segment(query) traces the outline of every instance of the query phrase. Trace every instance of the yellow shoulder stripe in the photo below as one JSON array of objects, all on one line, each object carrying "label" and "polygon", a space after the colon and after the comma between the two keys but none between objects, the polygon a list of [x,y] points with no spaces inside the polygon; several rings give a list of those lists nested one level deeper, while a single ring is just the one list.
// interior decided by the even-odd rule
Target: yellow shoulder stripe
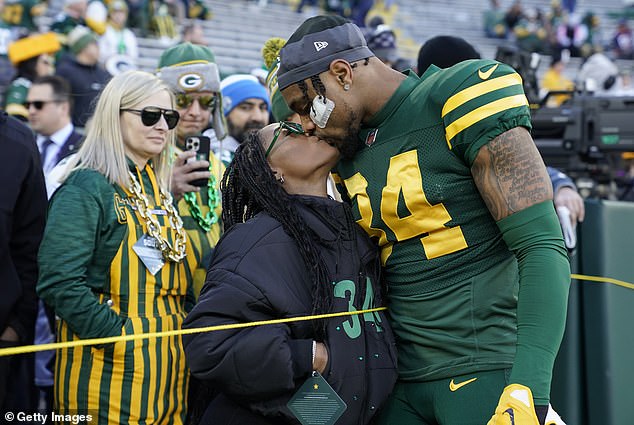
[{"label": "yellow shoulder stripe", "polygon": [[488,117],[500,112],[513,108],[529,104],[525,94],[519,94],[503,98],[484,105],[466,114],[446,127],[446,139],[450,149],[451,149],[451,145],[450,140],[454,138],[457,134],[474,124]]},{"label": "yellow shoulder stripe", "polygon": [[443,117],[455,109],[468,101],[493,91],[515,85],[522,85],[522,80],[519,74],[513,73],[488,80],[469,87],[455,94],[448,99],[442,109],[442,117]]}]

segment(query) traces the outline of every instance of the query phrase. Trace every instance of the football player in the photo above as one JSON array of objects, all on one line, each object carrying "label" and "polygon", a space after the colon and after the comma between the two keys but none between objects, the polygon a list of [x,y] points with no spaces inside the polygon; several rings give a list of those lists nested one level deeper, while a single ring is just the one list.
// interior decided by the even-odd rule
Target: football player
[{"label": "football player", "polygon": [[303,22],[280,51],[279,89],[290,107],[301,116],[303,130],[338,147],[343,157],[336,169],[344,198],[350,201],[359,224],[378,242],[384,267],[391,320],[398,341],[399,381],[379,420],[379,424],[499,424],[532,425],[563,422],[548,405],[552,370],[565,325],[570,267],[552,197],[552,187],[543,162],[530,135],[530,113],[520,77],[510,66],[491,60],[467,61],[445,70],[431,69],[422,77],[392,70],[371,54],[358,27],[338,16],[315,16]]}]

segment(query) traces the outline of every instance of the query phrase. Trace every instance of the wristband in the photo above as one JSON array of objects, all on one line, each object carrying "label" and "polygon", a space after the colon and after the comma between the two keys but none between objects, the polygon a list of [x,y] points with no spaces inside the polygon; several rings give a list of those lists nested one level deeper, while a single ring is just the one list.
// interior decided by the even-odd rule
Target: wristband
[{"label": "wristband", "polygon": [[316,354],[316,342],[314,339],[312,342],[312,362],[311,367],[314,371],[315,358]]}]

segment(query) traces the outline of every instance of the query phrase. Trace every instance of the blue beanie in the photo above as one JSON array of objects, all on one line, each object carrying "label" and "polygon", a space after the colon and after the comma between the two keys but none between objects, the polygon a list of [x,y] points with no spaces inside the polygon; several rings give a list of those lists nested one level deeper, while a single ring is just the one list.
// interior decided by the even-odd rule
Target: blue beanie
[{"label": "blue beanie", "polygon": [[220,87],[222,95],[224,114],[226,116],[238,105],[248,99],[253,98],[260,99],[266,102],[268,108],[270,111],[270,103],[268,93],[266,89],[255,76],[248,74],[236,74],[228,77],[221,81]]}]

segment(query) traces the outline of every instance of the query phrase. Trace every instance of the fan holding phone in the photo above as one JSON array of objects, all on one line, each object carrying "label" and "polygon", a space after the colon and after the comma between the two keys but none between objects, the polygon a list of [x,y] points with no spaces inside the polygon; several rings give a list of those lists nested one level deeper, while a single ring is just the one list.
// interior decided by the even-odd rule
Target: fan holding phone
[{"label": "fan holding phone", "polygon": [[224,172],[224,166],[214,155],[210,155],[210,144],[217,138],[222,139],[226,134],[222,109],[219,74],[213,53],[206,47],[189,43],[182,43],[167,49],[160,58],[158,76],[168,85],[175,95],[176,101],[176,109],[181,116],[176,128],[177,134],[175,161],[173,169],[171,190],[174,198],[178,203],[178,209],[189,237],[194,247],[197,266],[193,278],[194,293],[197,297],[204,282],[208,261],[222,231],[220,192],[218,186]]},{"label": "fan holding phone", "polygon": [[[200,136],[193,136],[187,137],[185,144],[186,150],[190,152],[195,152],[195,155],[186,160],[187,164],[197,161],[204,161],[209,162],[210,148],[210,138],[202,135]],[[192,185],[199,187],[206,187],[210,178],[201,178],[188,182]],[[204,167],[194,170],[197,172],[209,172],[208,167]]]}]

